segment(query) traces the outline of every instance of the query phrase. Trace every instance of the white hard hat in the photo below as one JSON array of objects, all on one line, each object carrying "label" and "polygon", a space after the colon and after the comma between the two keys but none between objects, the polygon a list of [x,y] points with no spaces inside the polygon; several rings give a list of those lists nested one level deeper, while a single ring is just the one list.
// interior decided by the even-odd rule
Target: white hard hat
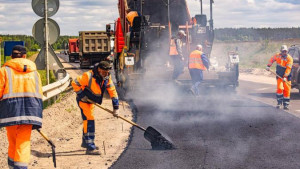
[{"label": "white hard hat", "polygon": [[288,51],[287,45],[282,45],[280,49],[281,53],[283,51]]},{"label": "white hard hat", "polygon": [[197,50],[201,50],[201,52],[203,48],[202,45],[198,44],[196,47]]},{"label": "white hard hat", "polygon": [[178,35],[181,35],[186,36],[185,32],[183,30],[179,30],[178,33]]}]

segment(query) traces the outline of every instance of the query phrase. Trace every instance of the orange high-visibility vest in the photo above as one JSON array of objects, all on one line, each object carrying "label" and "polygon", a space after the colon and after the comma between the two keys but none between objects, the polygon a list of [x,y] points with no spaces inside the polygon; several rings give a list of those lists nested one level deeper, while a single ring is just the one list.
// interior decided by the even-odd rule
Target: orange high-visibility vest
[{"label": "orange high-visibility vest", "polygon": [[139,16],[137,12],[138,11],[132,11],[128,13],[126,17],[129,22],[131,27],[133,26],[133,21],[135,17]]},{"label": "orange high-visibility vest", "polygon": [[[93,71],[91,70],[86,72],[81,76],[79,76],[73,80],[71,84],[76,94],[79,94],[83,92],[86,87],[94,96],[95,97],[102,99],[103,95],[103,94],[101,90],[104,84],[105,89],[107,90],[109,95],[112,100],[118,100],[118,94],[117,94],[115,86],[112,80],[111,75],[109,75],[109,79],[107,80],[103,80],[101,84],[99,84],[97,83],[95,78],[93,78]],[[117,106],[119,105],[115,105],[113,106]],[[112,103],[115,104],[115,102]]]},{"label": "orange high-visibility vest", "polygon": [[201,55],[204,53],[200,52],[202,51],[196,50],[192,52],[189,57],[189,69],[197,69],[206,70],[206,68],[203,63],[202,60]]},{"label": "orange high-visibility vest", "polygon": [[178,53],[175,42],[175,39],[171,39],[170,44],[169,55],[178,55]]},{"label": "orange high-visibility vest", "polygon": [[281,72],[279,73],[284,75],[282,76],[286,76],[286,77],[290,75],[293,63],[293,59],[288,53],[286,58],[284,58],[280,53],[278,53],[276,54],[270,58],[268,66],[271,66],[275,61],[277,64],[277,68],[276,66],[277,71],[283,71],[285,72]]},{"label": "orange high-visibility vest", "polygon": [[42,124],[42,107],[43,109],[42,98],[43,94],[42,90],[42,86],[39,74],[36,69],[35,63],[27,59],[23,58],[16,58],[8,61],[4,65],[0,70],[0,113],[0,127],[7,126],[25,124],[31,124],[41,128]]}]

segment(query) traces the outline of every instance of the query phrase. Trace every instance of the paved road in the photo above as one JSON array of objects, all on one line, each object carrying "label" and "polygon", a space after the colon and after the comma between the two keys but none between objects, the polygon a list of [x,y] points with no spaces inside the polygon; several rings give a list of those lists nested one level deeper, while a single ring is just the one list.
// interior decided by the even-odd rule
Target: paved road
[{"label": "paved road", "polygon": [[176,86],[161,86],[149,85],[154,87],[148,89],[149,92],[137,92],[132,96],[138,111],[137,122],[145,127],[150,125],[159,130],[172,139],[178,149],[164,151],[152,150],[150,145],[143,137],[143,132],[134,128],[133,136],[128,148],[119,159],[112,167],[114,169],[139,169],[143,168],[152,169],[175,169],[222,168],[226,169],[231,168],[300,168],[300,120],[297,113],[300,108],[299,100],[300,98],[297,94],[292,94],[292,104],[290,113],[274,108],[275,86],[241,81],[236,94],[231,94],[227,92],[208,90],[200,97],[195,99]]}]

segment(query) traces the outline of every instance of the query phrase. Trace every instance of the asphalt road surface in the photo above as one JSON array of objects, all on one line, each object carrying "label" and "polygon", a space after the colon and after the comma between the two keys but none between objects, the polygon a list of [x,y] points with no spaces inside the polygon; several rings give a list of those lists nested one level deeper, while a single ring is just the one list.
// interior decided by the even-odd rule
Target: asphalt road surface
[{"label": "asphalt road surface", "polygon": [[151,126],[163,133],[164,136],[168,136],[178,148],[174,150],[152,150],[150,144],[143,136],[143,132],[135,127],[129,146],[116,163],[110,168],[117,169],[177,169],[220,168],[224,169],[233,168],[247,168],[251,169],[256,168],[300,168],[300,120],[297,113],[300,108],[299,101],[299,97],[297,92],[292,94],[291,110],[288,112],[273,107],[276,103],[274,93],[276,86],[272,85],[255,83],[240,81],[240,85],[235,93],[212,89],[204,89],[201,96],[196,98],[187,93],[182,87],[174,85],[156,86],[155,82],[143,91],[135,91],[131,96],[137,109],[137,123],[145,127]]}]

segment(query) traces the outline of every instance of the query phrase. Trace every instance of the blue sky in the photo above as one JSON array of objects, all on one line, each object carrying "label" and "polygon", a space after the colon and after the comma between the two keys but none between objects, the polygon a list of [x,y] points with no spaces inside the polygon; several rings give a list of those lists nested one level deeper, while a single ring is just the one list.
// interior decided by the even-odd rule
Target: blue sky
[{"label": "blue sky", "polygon": [[[300,0],[215,0],[214,9],[214,24],[215,28],[234,27],[234,28],[243,27],[299,27],[300,23]],[[89,30],[104,30],[107,23],[112,23],[117,18],[118,14],[117,4],[119,0],[60,0],[60,6],[58,12],[52,17],[60,26],[61,35],[78,35],[78,31]],[[40,19],[33,11],[31,7],[31,0],[0,0],[0,34],[21,34],[32,35],[32,27],[36,21]],[[190,11],[192,16],[200,12],[199,0],[187,0]],[[204,13],[209,13],[209,0],[203,0],[204,4]]]}]

